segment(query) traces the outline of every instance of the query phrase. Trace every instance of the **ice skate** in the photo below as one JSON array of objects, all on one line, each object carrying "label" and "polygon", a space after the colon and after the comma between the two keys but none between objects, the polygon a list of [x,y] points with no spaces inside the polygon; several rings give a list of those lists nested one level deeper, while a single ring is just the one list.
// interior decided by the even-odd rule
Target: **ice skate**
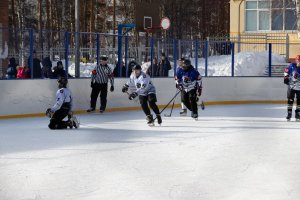
[{"label": "ice skate", "polygon": [[158,114],[157,116],[156,114],[157,122],[160,126],[162,123],[162,119],[160,114]]},{"label": "ice skate", "polygon": [[180,113],[180,116],[187,116],[187,109],[183,109]]},{"label": "ice skate", "polygon": [[286,116],[287,121],[291,121],[292,116],[292,112],[290,111],[289,110],[287,117]]},{"label": "ice skate", "polygon": [[153,117],[152,115],[147,115],[146,120],[147,120],[147,124],[150,126],[154,126],[154,122]]}]

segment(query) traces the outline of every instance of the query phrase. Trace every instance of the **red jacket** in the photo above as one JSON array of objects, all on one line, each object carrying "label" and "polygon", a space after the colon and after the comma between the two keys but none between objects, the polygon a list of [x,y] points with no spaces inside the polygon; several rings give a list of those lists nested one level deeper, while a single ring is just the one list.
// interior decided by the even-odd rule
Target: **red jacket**
[{"label": "red jacket", "polygon": [[17,78],[20,79],[24,79],[29,78],[28,69],[24,66],[20,67],[19,67],[17,71]]}]

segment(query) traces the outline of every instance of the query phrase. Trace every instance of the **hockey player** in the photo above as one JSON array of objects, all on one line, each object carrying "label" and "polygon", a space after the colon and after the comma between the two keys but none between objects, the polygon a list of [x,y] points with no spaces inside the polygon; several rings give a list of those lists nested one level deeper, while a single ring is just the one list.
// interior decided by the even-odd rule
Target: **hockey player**
[{"label": "hockey player", "polygon": [[178,70],[176,76],[176,81],[177,87],[181,92],[181,99],[184,104],[192,113],[191,112],[191,117],[197,119],[198,117],[198,113],[197,96],[201,96],[202,92],[202,78],[199,72],[196,70],[194,68],[191,64],[191,60],[185,59],[183,65],[183,67]]},{"label": "hockey player", "polygon": [[[180,112],[180,116],[186,116],[187,114],[187,109],[183,102],[181,102],[182,111]],[[177,70],[178,73],[178,70],[183,68],[183,66],[185,58],[183,58],[183,57],[179,59],[179,68]],[[176,81],[176,77],[175,75],[175,79]]]},{"label": "hockey player", "polygon": [[291,63],[288,68],[285,69],[284,74],[284,82],[287,86],[288,84],[287,97],[288,98],[287,105],[287,111],[288,113],[286,118],[289,122],[293,114],[292,113],[293,105],[295,96],[297,96],[297,104],[295,112],[295,117],[296,121],[299,121],[300,119],[300,76],[299,78],[300,70],[300,55],[297,55],[295,61],[297,62],[295,63]]},{"label": "hockey player", "polygon": [[149,103],[149,105],[156,115],[157,120],[158,124],[162,124],[162,120],[158,106],[156,104],[157,100],[156,95],[156,91],[154,86],[150,78],[150,76],[143,72],[141,66],[137,64],[132,69],[133,71],[128,82],[123,86],[122,91],[124,93],[128,93],[129,86],[130,88],[134,88],[137,90],[129,95],[129,99],[132,100],[137,97],[139,97],[139,99],[141,106],[143,110],[146,115],[146,117],[148,125],[152,125],[154,124],[154,120],[150,110],[148,106]]},{"label": "hockey player", "polygon": [[[79,124],[75,116],[73,116],[72,109],[72,96],[71,92],[67,87],[68,80],[64,77],[60,77],[57,81],[59,90],[57,91],[56,96],[56,102],[52,108],[48,108],[46,112],[46,115],[50,117],[50,122],[48,126],[51,129],[61,129],[74,128],[72,127],[78,128]],[[63,120],[67,115],[68,117],[68,121],[63,121]]]}]

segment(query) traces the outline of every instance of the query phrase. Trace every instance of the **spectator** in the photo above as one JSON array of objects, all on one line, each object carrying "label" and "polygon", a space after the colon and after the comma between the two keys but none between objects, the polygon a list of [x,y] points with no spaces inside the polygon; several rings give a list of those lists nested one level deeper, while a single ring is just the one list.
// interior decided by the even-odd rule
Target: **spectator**
[{"label": "spectator", "polygon": [[10,79],[16,79],[17,75],[17,66],[16,61],[14,57],[13,57],[9,59],[9,64],[7,70],[7,78]]},{"label": "spectator", "polygon": [[24,66],[18,66],[17,69],[17,79],[25,79],[29,78],[29,72],[28,67]]},{"label": "spectator", "polygon": [[171,65],[169,61],[165,55],[166,54],[162,53],[162,57],[160,62],[158,66],[157,73],[158,76],[163,77],[168,77],[169,70],[171,70]]},{"label": "spectator", "polygon": [[[57,79],[61,77],[66,77],[67,75],[65,70],[64,69],[62,61],[58,61],[57,64],[57,65],[58,66],[54,67],[53,78],[56,78]],[[72,76],[68,74],[68,78],[71,78]]]},{"label": "spectator", "polygon": [[128,65],[128,70],[127,77],[131,77],[130,76],[132,72],[132,68],[136,65],[137,65],[136,61],[135,60],[131,60]]},{"label": "spectator", "polygon": [[42,70],[42,74],[44,78],[53,78],[52,69],[52,63],[49,57],[47,57],[43,59],[42,64],[43,65]]},{"label": "spectator", "polygon": [[126,68],[124,62],[122,62],[121,76],[120,76],[120,72],[119,63],[118,61],[117,64],[113,71],[114,77],[121,77],[126,77]]},{"label": "spectator", "polygon": [[147,70],[147,74],[149,74],[149,76],[154,77],[158,76],[157,75],[158,66],[158,62],[157,58],[154,58],[153,61],[152,66],[150,66]]},{"label": "spectator", "polygon": [[[36,51],[33,51],[33,66],[32,64],[33,68],[33,78],[42,78],[42,73],[41,64],[40,66],[41,61],[37,58]],[[30,62],[30,58],[28,59],[29,73],[31,73],[30,67],[31,68]]]}]

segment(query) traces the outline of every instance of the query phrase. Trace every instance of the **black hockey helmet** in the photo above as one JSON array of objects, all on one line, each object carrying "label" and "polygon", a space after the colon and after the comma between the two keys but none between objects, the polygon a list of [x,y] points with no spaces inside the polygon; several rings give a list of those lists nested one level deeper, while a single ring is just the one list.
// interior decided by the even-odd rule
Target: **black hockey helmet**
[{"label": "black hockey helmet", "polygon": [[109,60],[107,59],[109,58],[105,55],[102,55],[100,58],[100,60],[105,61]]},{"label": "black hockey helmet", "polygon": [[141,66],[138,64],[137,64],[133,66],[132,70],[142,70]]},{"label": "black hockey helmet", "polygon": [[64,77],[59,77],[57,81],[59,86],[59,88],[66,88],[68,83],[68,79]]},{"label": "black hockey helmet", "polygon": [[191,61],[189,59],[185,59],[183,63],[183,68],[184,70],[188,70],[191,66]]}]

